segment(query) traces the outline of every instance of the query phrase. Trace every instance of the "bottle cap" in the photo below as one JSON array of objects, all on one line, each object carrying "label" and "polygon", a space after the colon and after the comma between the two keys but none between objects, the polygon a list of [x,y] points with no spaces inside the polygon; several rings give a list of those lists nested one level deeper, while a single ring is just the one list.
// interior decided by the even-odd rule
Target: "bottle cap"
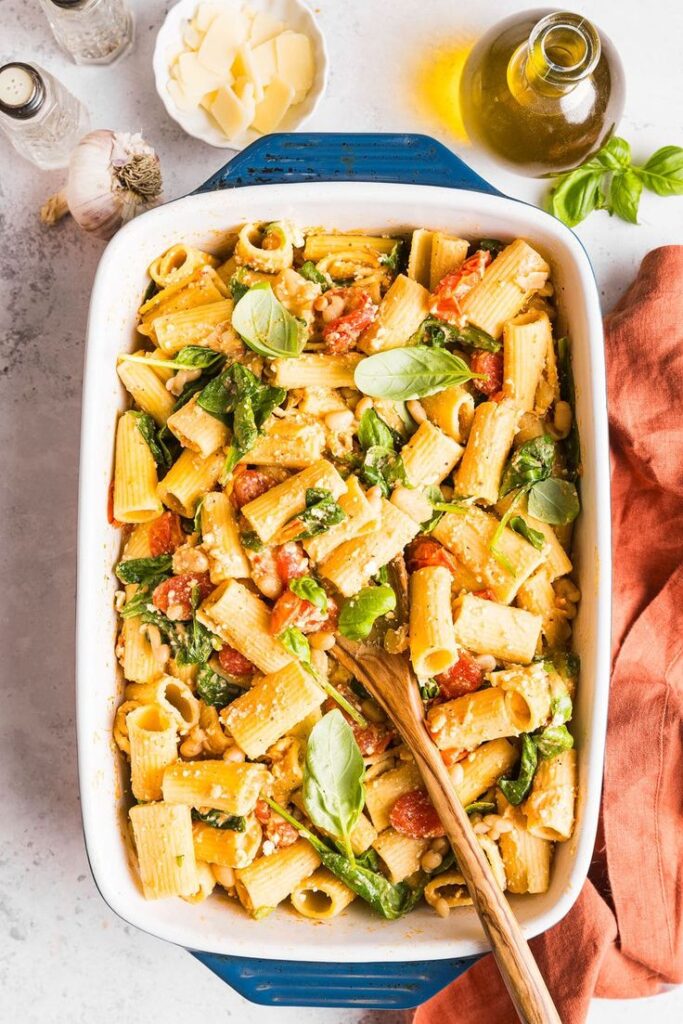
[{"label": "bottle cap", "polygon": [[57,6],[64,9],[80,7],[84,6],[89,0],[51,0],[51,2]]},{"label": "bottle cap", "polygon": [[0,67],[0,111],[15,119],[24,120],[32,118],[40,109],[45,99],[45,84],[39,72],[33,66],[19,62],[11,62]]}]

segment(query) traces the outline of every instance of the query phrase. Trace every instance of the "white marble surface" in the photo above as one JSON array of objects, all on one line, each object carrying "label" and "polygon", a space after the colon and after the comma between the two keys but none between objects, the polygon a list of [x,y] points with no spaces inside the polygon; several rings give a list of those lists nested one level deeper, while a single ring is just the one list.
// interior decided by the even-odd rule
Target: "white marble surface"
[{"label": "white marble surface", "polygon": [[[83,333],[92,278],[103,246],[67,224],[51,232],[39,228],[38,205],[60,181],[60,174],[44,174],[19,159],[0,136],[0,371],[2,439],[0,574],[4,582],[0,762],[2,766],[0,858],[0,1018],[17,1024],[117,1022],[233,1020],[250,1024],[334,1024],[377,1021],[394,1024],[393,1016],[329,1010],[263,1009],[246,1003],[184,952],[129,928],[113,915],[98,896],[89,873],[81,837],[74,750],[73,649],[77,461]],[[415,72],[431,50],[472,36],[520,5],[509,0],[481,0],[468,6],[448,0],[321,0],[316,6],[330,49],[331,73],[328,94],[310,128],[324,130],[430,130],[450,144],[454,141],[426,118],[415,98]],[[152,86],[151,55],[155,33],[169,0],[136,0],[137,38],[133,54],[114,68],[75,68],[57,49],[36,0],[0,0],[0,58],[36,60],[57,74],[90,106],[93,126],[142,130],[161,155],[168,199],[190,190],[223,164],[226,155],[187,137],[167,118]],[[636,0],[591,0],[580,7],[613,37],[626,64],[629,94],[622,130],[640,158],[662,145],[682,141],[680,118],[680,31],[682,27],[680,0],[654,0],[646,8]],[[578,231],[594,263],[606,309],[630,280],[643,254],[658,244],[682,240],[681,201],[644,197],[639,228],[597,214]],[[683,1018],[683,989],[650,1000],[621,1003],[594,1002],[590,1024],[641,1024],[656,1015],[661,1024],[670,1024]],[[455,148],[504,192],[537,202],[542,188],[537,183],[504,173],[456,143]]]}]

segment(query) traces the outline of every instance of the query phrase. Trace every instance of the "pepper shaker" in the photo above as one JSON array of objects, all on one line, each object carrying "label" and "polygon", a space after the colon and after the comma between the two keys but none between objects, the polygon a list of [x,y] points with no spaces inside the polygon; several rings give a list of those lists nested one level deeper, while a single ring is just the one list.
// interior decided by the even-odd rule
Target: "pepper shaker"
[{"label": "pepper shaker", "polygon": [[77,64],[110,64],[125,53],[133,42],[133,17],[125,0],[40,0],[57,41]]}]

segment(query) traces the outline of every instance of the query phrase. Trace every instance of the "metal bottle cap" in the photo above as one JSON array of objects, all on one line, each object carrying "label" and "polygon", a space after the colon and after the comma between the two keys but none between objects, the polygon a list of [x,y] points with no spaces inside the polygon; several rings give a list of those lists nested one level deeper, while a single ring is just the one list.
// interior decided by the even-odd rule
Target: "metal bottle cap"
[{"label": "metal bottle cap", "polygon": [[61,8],[67,9],[81,7],[86,5],[89,0],[51,0],[52,3]]},{"label": "metal bottle cap", "polygon": [[22,62],[11,62],[0,67],[0,111],[13,118],[20,120],[26,120],[35,116],[44,103],[46,93],[44,81],[38,71],[32,66]]}]

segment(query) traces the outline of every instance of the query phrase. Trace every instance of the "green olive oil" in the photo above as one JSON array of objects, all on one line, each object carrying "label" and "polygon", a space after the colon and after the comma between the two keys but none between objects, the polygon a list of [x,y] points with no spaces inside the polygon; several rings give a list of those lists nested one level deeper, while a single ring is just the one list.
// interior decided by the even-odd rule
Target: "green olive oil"
[{"label": "green olive oil", "polygon": [[578,14],[537,9],[510,17],[493,28],[475,45],[464,68],[460,92],[463,120],[469,136],[520,173],[539,176],[576,166],[599,147],[614,130],[624,108],[624,80],[622,66],[614,47],[591,23]]}]

